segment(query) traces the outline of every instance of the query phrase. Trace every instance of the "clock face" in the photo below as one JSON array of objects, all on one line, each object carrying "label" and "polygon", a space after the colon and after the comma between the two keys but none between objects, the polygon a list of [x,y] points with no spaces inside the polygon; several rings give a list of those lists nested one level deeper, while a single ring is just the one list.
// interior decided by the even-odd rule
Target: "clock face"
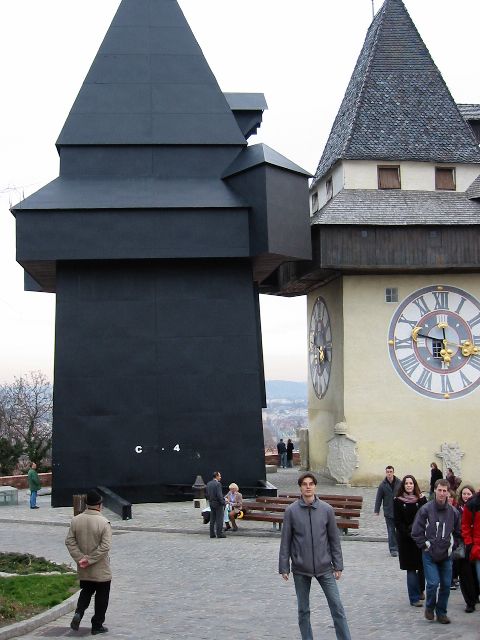
[{"label": "clock face", "polygon": [[329,382],[330,376],[332,357],[332,337],[329,313],[325,302],[322,297],[318,297],[315,302],[311,315],[309,331],[309,358],[310,374],[313,387],[318,398],[322,399],[327,390]]},{"label": "clock face", "polygon": [[416,391],[429,398],[445,400],[462,397],[474,391],[480,383],[480,302],[464,290],[450,286],[436,285],[417,290],[401,302],[390,323],[389,336],[389,353],[393,366],[404,382]]}]

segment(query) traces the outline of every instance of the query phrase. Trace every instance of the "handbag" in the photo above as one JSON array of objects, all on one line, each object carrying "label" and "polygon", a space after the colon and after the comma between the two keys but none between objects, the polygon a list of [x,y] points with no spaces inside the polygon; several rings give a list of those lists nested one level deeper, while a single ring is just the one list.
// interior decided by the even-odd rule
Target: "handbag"
[{"label": "handbag", "polygon": [[466,554],[465,553],[465,545],[463,541],[461,541],[457,547],[453,550],[451,555],[453,560],[458,560],[465,559]]}]

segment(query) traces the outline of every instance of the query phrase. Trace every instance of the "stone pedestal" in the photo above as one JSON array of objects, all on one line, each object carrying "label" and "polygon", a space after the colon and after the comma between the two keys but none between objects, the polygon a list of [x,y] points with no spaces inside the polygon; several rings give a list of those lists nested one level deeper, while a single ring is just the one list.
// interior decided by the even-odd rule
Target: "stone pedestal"
[{"label": "stone pedestal", "polygon": [[327,467],[330,474],[339,484],[349,484],[354,471],[358,466],[358,454],[356,446],[356,440],[347,434],[347,427],[346,423],[342,422],[336,424],[334,428],[335,435],[328,441]]},{"label": "stone pedestal", "polygon": [[461,460],[465,454],[461,450],[458,442],[450,443],[445,442],[441,444],[440,451],[435,455],[442,460],[443,472],[444,478],[448,467],[452,469],[455,476],[462,478],[461,465]]},{"label": "stone pedestal", "polygon": [[300,458],[300,470],[309,470],[309,432],[308,428],[300,428],[297,433],[298,433],[299,448]]},{"label": "stone pedestal", "polygon": [[207,504],[207,500],[204,498],[194,498],[193,503],[194,508],[198,508],[202,510],[202,511],[206,508]]}]

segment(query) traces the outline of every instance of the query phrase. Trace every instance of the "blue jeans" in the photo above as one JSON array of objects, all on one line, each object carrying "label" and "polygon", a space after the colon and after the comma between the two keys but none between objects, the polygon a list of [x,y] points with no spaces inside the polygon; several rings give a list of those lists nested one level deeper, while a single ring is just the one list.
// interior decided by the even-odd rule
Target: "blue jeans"
[{"label": "blue jeans", "polygon": [[394,518],[385,516],[385,520],[387,528],[388,540],[388,544],[390,553],[394,552],[398,552],[398,548],[396,536]]},{"label": "blue jeans", "polygon": [[[436,612],[437,616],[447,614],[447,609],[452,576],[452,561],[450,557],[440,563],[435,563],[428,552],[424,551],[422,555],[424,569],[426,582],[426,600],[425,604],[426,608]],[[440,587],[438,591],[438,599],[437,596],[437,588]]]},{"label": "blue jeans", "polygon": [[416,570],[407,570],[407,587],[409,598],[410,604],[413,604],[419,602],[421,593],[420,588],[419,576]]},{"label": "blue jeans", "polygon": [[[332,572],[319,576],[315,576],[324,592],[331,613],[335,628],[337,640],[351,640],[348,624],[340,596],[335,578]],[[310,607],[309,600],[312,577],[299,574],[293,574],[298,606],[298,621],[302,640],[313,640],[312,628],[310,622]]]},{"label": "blue jeans", "polygon": [[282,468],[286,468],[287,466],[287,452],[280,454],[280,460],[281,466]]},{"label": "blue jeans", "polygon": [[30,494],[30,508],[34,508],[36,506],[37,492],[38,491],[31,491]]}]

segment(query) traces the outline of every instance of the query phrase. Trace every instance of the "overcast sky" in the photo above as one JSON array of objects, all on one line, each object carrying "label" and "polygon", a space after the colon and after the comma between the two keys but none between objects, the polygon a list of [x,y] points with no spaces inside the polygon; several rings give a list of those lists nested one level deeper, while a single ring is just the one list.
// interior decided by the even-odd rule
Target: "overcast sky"
[{"label": "overcast sky", "polygon": [[[58,176],[58,156],[54,144],[120,0],[0,0],[2,80],[3,89],[0,107],[0,383],[37,368],[53,378],[55,295],[23,292],[23,271],[15,261],[15,224],[8,207]],[[372,0],[179,0],[181,6],[223,92],[264,92],[269,106],[260,131],[250,142],[264,142],[309,171],[314,172],[372,18]],[[480,0],[405,0],[405,4],[457,102],[480,102],[478,67],[478,26],[480,22]],[[266,379],[307,380],[306,321],[306,297],[290,299],[262,296],[261,306]],[[381,0],[375,0],[375,11],[381,7]]]}]

